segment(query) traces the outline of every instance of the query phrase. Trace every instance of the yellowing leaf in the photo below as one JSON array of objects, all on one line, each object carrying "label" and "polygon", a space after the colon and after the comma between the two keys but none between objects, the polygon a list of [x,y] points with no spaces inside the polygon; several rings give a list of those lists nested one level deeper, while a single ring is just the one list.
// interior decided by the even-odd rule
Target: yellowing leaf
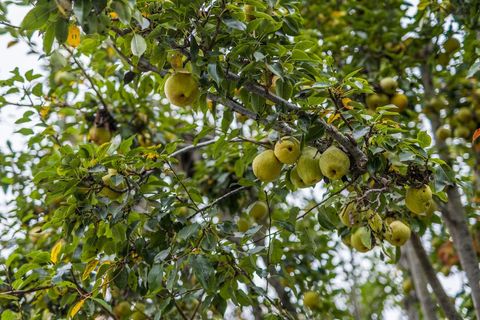
[{"label": "yellowing leaf", "polygon": [[67,40],[66,39],[67,44],[73,47],[77,47],[80,43],[80,30],[78,26],[74,25],[70,25],[68,29],[68,33]]},{"label": "yellowing leaf", "polygon": [[480,128],[478,128],[474,133],[472,139],[472,143],[476,143],[475,142],[480,136]]},{"label": "yellowing leaf", "polygon": [[72,308],[69,313],[69,317],[73,318],[80,310],[82,307],[85,301],[85,300],[81,299],[83,300],[78,301]]},{"label": "yellowing leaf", "polygon": [[348,104],[352,101],[350,98],[342,98],[342,103],[344,107],[344,108],[350,110],[354,108]]},{"label": "yellowing leaf", "polygon": [[330,115],[327,121],[328,124],[330,124],[341,116],[340,115],[339,113],[335,113],[335,114]]},{"label": "yellowing leaf", "polygon": [[51,251],[50,257],[52,262],[55,264],[58,262],[58,257],[62,248],[63,242],[63,240],[59,240],[53,247]]},{"label": "yellowing leaf", "polygon": [[95,259],[91,261],[90,261],[85,268],[85,269],[82,275],[82,280],[86,280],[89,276],[89,275],[95,268],[98,264],[99,261]]}]

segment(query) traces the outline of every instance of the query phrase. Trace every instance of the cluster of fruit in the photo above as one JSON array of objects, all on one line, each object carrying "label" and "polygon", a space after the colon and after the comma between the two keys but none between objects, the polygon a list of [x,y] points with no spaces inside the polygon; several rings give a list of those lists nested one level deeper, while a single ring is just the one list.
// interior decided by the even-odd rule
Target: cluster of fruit
[{"label": "cluster of fruit", "polygon": [[266,150],[257,155],[252,162],[253,173],[261,182],[270,182],[276,180],[280,175],[284,164],[291,165],[296,164],[290,172],[290,181],[292,185],[298,188],[310,187],[322,180],[324,176],[331,180],[339,180],[349,171],[350,165],[349,156],[336,146],[331,146],[321,154],[315,147],[306,146],[301,150],[300,142],[295,138],[290,136],[286,136],[278,140],[273,150]]},{"label": "cluster of fruit", "polygon": [[451,60],[452,56],[456,51],[460,49],[461,45],[460,41],[456,38],[455,37],[451,37],[444,42],[442,46],[443,47],[441,51],[437,55],[437,61],[439,65],[443,66],[447,66]]},{"label": "cluster of fruit", "polygon": [[367,96],[366,100],[366,104],[369,109],[374,111],[378,108],[390,104],[397,106],[397,112],[403,112],[407,108],[408,104],[408,98],[405,94],[398,92],[398,82],[394,79],[390,77],[382,78],[379,84],[382,93],[375,93]]},{"label": "cluster of fruit", "polygon": [[[453,115],[453,117],[448,117],[448,124],[441,125],[436,131],[436,138],[441,141],[445,141],[447,138],[454,137],[469,140],[472,136],[474,131],[476,130],[480,123],[480,89],[477,89],[472,96],[471,106],[465,106],[457,109]],[[427,110],[432,110],[438,112],[447,107],[448,103],[444,97],[439,96],[431,99],[426,106]],[[452,133],[452,128],[453,130],[453,136]]]}]

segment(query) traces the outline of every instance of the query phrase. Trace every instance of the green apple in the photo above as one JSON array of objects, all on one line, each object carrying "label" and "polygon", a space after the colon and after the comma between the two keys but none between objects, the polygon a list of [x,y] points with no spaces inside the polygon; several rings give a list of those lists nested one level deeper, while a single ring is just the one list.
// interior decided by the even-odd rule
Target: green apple
[{"label": "green apple", "polygon": [[344,175],[348,173],[350,166],[350,161],[348,155],[344,152],[338,148],[334,146],[330,146],[320,157],[319,161],[319,165],[321,169],[322,174],[331,180],[337,180],[341,179]]},{"label": "green apple", "polygon": [[432,198],[432,191],[428,185],[424,185],[419,188],[410,187],[406,192],[405,201],[407,208],[411,211],[416,214],[425,214],[432,204],[433,199]]},{"label": "green apple", "polygon": [[274,152],[275,155],[279,161],[285,164],[292,164],[296,162],[299,157],[301,153],[300,146],[300,142],[295,138],[290,136],[286,136],[279,139],[275,145]]},{"label": "green apple", "polygon": [[362,220],[362,214],[356,210],[356,206],[355,201],[350,201],[347,205],[343,207],[340,213],[339,217],[341,221],[345,226],[350,227],[350,228],[359,224]]},{"label": "green apple", "polygon": [[267,203],[264,201],[255,201],[251,206],[249,211],[249,215],[257,222],[264,220],[265,218],[268,214],[269,209]]},{"label": "green apple", "polygon": [[132,312],[130,303],[127,301],[122,301],[113,307],[113,312],[116,317],[121,320],[128,319]]},{"label": "green apple", "polygon": [[323,177],[319,164],[320,154],[316,148],[310,147],[308,146],[303,149],[296,166],[298,175],[305,184],[309,186],[313,185],[319,182]]},{"label": "green apple", "polygon": [[276,157],[273,150],[265,150],[259,154],[255,157],[252,163],[253,173],[260,181],[265,182],[270,182],[275,180],[281,175],[282,164]]},{"label": "green apple", "polygon": [[176,72],[169,77],[165,83],[164,91],[168,100],[174,105],[181,107],[185,107],[190,105],[195,102],[198,97],[199,93],[199,88],[198,83],[192,74],[188,72]]}]

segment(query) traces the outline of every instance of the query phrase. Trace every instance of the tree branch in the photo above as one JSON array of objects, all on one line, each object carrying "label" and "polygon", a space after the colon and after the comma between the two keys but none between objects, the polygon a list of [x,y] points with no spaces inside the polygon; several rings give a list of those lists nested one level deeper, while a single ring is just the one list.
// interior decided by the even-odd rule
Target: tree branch
[{"label": "tree branch", "polygon": [[402,249],[406,253],[408,261],[409,269],[411,271],[412,279],[417,297],[419,300],[424,319],[429,320],[437,320],[437,314],[436,316],[435,306],[432,300],[426,284],[425,277],[422,269],[420,268],[417,257],[416,257],[411,244],[409,240]]},{"label": "tree branch", "polygon": [[[323,127],[329,135],[348,151],[353,158],[359,170],[363,172],[367,163],[368,159],[364,152],[358,147],[353,139],[346,136],[339,132],[337,128],[327,123],[322,119],[317,117],[313,121]],[[285,108],[289,111],[312,119],[313,116],[296,105],[278,96],[271,93],[265,88],[255,83],[247,82],[242,85],[246,90],[259,95]],[[236,81],[240,81],[241,77],[231,72],[227,72],[227,78]]]},{"label": "tree branch", "polygon": [[43,286],[35,288],[22,290],[12,290],[8,291],[0,292],[0,295],[4,294],[11,295],[23,295],[34,292],[49,289],[55,286],[53,285],[49,285],[47,286]]},{"label": "tree branch", "polygon": [[461,319],[460,315],[458,314],[444,290],[441,284],[436,275],[435,271],[430,263],[428,256],[423,246],[419,237],[416,233],[412,233],[410,243],[421,267],[431,287],[436,296],[441,307],[445,313],[445,316],[449,319],[457,320]]}]

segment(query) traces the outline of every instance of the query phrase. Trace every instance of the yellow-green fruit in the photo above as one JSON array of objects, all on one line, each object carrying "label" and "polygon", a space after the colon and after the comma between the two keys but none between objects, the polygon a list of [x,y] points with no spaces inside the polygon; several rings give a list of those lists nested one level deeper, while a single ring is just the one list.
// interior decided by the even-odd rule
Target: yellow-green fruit
[{"label": "yellow-green fruit", "polygon": [[437,60],[438,64],[445,67],[446,66],[449,64],[451,56],[447,53],[443,52],[437,56]]},{"label": "yellow-green fruit", "polygon": [[139,311],[135,311],[131,316],[131,320],[147,320],[148,318],[143,312]]},{"label": "yellow-green fruit", "polygon": [[380,86],[383,91],[384,92],[388,94],[394,94],[398,86],[398,84],[396,80],[390,77],[387,77],[380,80]]},{"label": "yellow-green fruit", "polygon": [[438,208],[435,202],[432,200],[431,206],[430,204],[428,211],[427,209],[426,214],[427,217],[431,217],[435,212],[436,210],[437,212]]},{"label": "yellow-green fruit", "polygon": [[451,53],[457,51],[460,47],[461,46],[460,42],[457,38],[453,37],[451,38],[450,38],[444,42],[443,47],[444,48],[446,53]]},{"label": "yellow-green fruit", "polygon": [[101,145],[110,141],[112,134],[110,130],[106,128],[94,126],[89,129],[88,138],[88,140],[93,142],[98,145]]},{"label": "yellow-green fruit", "polygon": [[461,126],[463,127],[457,127],[454,131],[454,136],[459,138],[468,139],[469,139],[471,135],[470,136],[470,131],[467,127]]},{"label": "yellow-green fruit", "polygon": [[254,174],[258,179],[264,182],[270,182],[278,178],[281,174],[282,164],[276,157],[273,150],[266,150],[256,156],[252,162],[252,166]]},{"label": "yellow-green fruit", "polygon": [[297,169],[297,167],[294,167],[290,172],[290,181],[295,188],[305,188],[309,186],[302,180],[298,174]]},{"label": "yellow-green fruit", "polygon": [[408,278],[403,281],[402,286],[404,293],[406,294],[410,293],[413,288],[412,280],[409,278]]},{"label": "yellow-green fruit", "polygon": [[438,96],[431,98],[427,103],[426,108],[432,110],[439,111],[447,107],[448,105],[448,103],[446,99],[442,96]]},{"label": "yellow-green fruit", "polygon": [[351,234],[348,234],[344,236],[343,235],[342,240],[343,244],[347,246],[347,247],[351,247]]},{"label": "yellow-green fruit", "polygon": [[237,227],[239,231],[243,233],[247,231],[249,229],[250,225],[249,221],[245,218],[240,218],[237,223]]},{"label": "yellow-green fruit", "polygon": [[331,180],[336,180],[341,179],[344,175],[348,173],[350,166],[350,162],[349,158],[346,153],[334,146],[330,146],[320,157],[319,162],[322,174],[327,177]]},{"label": "yellow-green fruit", "polygon": [[268,214],[268,206],[266,202],[264,201],[256,201],[251,205],[250,209],[249,214],[254,220],[258,222],[263,220]]},{"label": "yellow-green fruit", "polygon": [[442,126],[443,127],[439,127],[436,131],[436,136],[438,140],[443,141],[444,141],[451,136],[451,131],[449,128]]},{"label": "yellow-green fruit", "polygon": [[365,227],[360,227],[352,234],[351,239],[351,246],[355,249],[360,252],[366,252],[370,250],[372,249],[368,247],[363,243],[362,238],[367,238],[371,237],[371,234],[369,230]]},{"label": "yellow-green fruit", "polygon": [[300,142],[295,138],[290,136],[286,136],[279,139],[275,145],[274,152],[275,155],[279,161],[285,164],[292,164],[296,162],[299,157],[301,152],[300,147]]},{"label": "yellow-green fruit", "polygon": [[247,21],[251,21],[256,17],[253,14],[254,10],[255,12],[255,7],[252,5],[247,4],[245,5],[244,6],[244,10],[245,18]]},{"label": "yellow-green fruit", "polygon": [[127,301],[123,301],[113,307],[113,313],[120,319],[127,319],[127,318],[131,313],[130,307],[130,303]]},{"label": "yellow-green fruit", "polygon": [[411,235],[411,229],[405,224],[401,221],[398,220],[391,222],[389,226],[390,228],[389,232],[387,233],[386,240],[390,243],[395,246],[402,246],[407,241],[408,241]]},{"label": "yellow-green fruit", "polygon": [[199,93],[199,88],[198,84],[196,80],[191,73],[185,72],[176,72],[167,79],[164,89],[167,99],[173,104],[180,107],[190,106],[197,98]]},{"label": "yellow-green fruit", "polygon": [[390,101],[390,103],[398,107],[398,112],[403,112],[406,108],[408,105],[408,99],[406,95],[398,93],[398,94],[393,95]]},{"label": "yellow-green fruit", "polygon": [[341,210],[339,217],[341,221],[344,225],[348,227],[352,227],[358,225],[358,223],[360,223],[362,219],[362,215],[356,210],[356,206],[354,201],[353,201],[349,203]]},{"label": "yellow-green fruit", "polygon": [[320,305],[320,297],[318,293],[313,291],[308,291],[304,294],[304,298],[303,300],[304,306],[305,306],[311,309],[315,309],[319,307]]},{"label": "yellow-green fruit", "polygon": [[462,122],[469,122],[472,118],[472,111],[467,107],[461,107],[456,114],[457,119],[461,121]]},{"label": "yellow-green fruit", "polygon": [[117,192],[116,190],[121,190],[125,189],[126,185],[124,181],[117,186],[115,186],[111,180],[112,176],[117,175],[117,171],[114,169],[108,169],[108,174],[102,177],[102,180],[105,185],[102,189],[99,194],[112,200],[118,199],[122,194],[121,192]]},{"label": "yellow-green fruit", "polygon": [[369,109],[374,110],[378,108],[386,105],[389,104],[389,99],[387,95],[383,94],[373,94],[366,97],[366,104]]},{"label": "yellow-green fruit", "polygon": [[419,188],[410,187],[406,192],[405,201],[407,208],[411,211],[416,214],[424,214],[429,209],[432,204],[433,199],[432,198],[432,191],[428,185],[425,185]]},{"label": "yellow-green fruit", "polygon": [[373,211],[374,210],[368,210],[367,213],[368,223],[372,231],[379,233],[382,231],[383,227],[383,221],[379,214],[378,213]]},{"label": "yellow-green fruit", "polygon": [[309,186],[313,185],[319,182],[323,177],[319,164],[320,154],[316,148],[311,147],[307,146],[303,150],[299,158],[296,166],[298,175],[305,184]]}]

